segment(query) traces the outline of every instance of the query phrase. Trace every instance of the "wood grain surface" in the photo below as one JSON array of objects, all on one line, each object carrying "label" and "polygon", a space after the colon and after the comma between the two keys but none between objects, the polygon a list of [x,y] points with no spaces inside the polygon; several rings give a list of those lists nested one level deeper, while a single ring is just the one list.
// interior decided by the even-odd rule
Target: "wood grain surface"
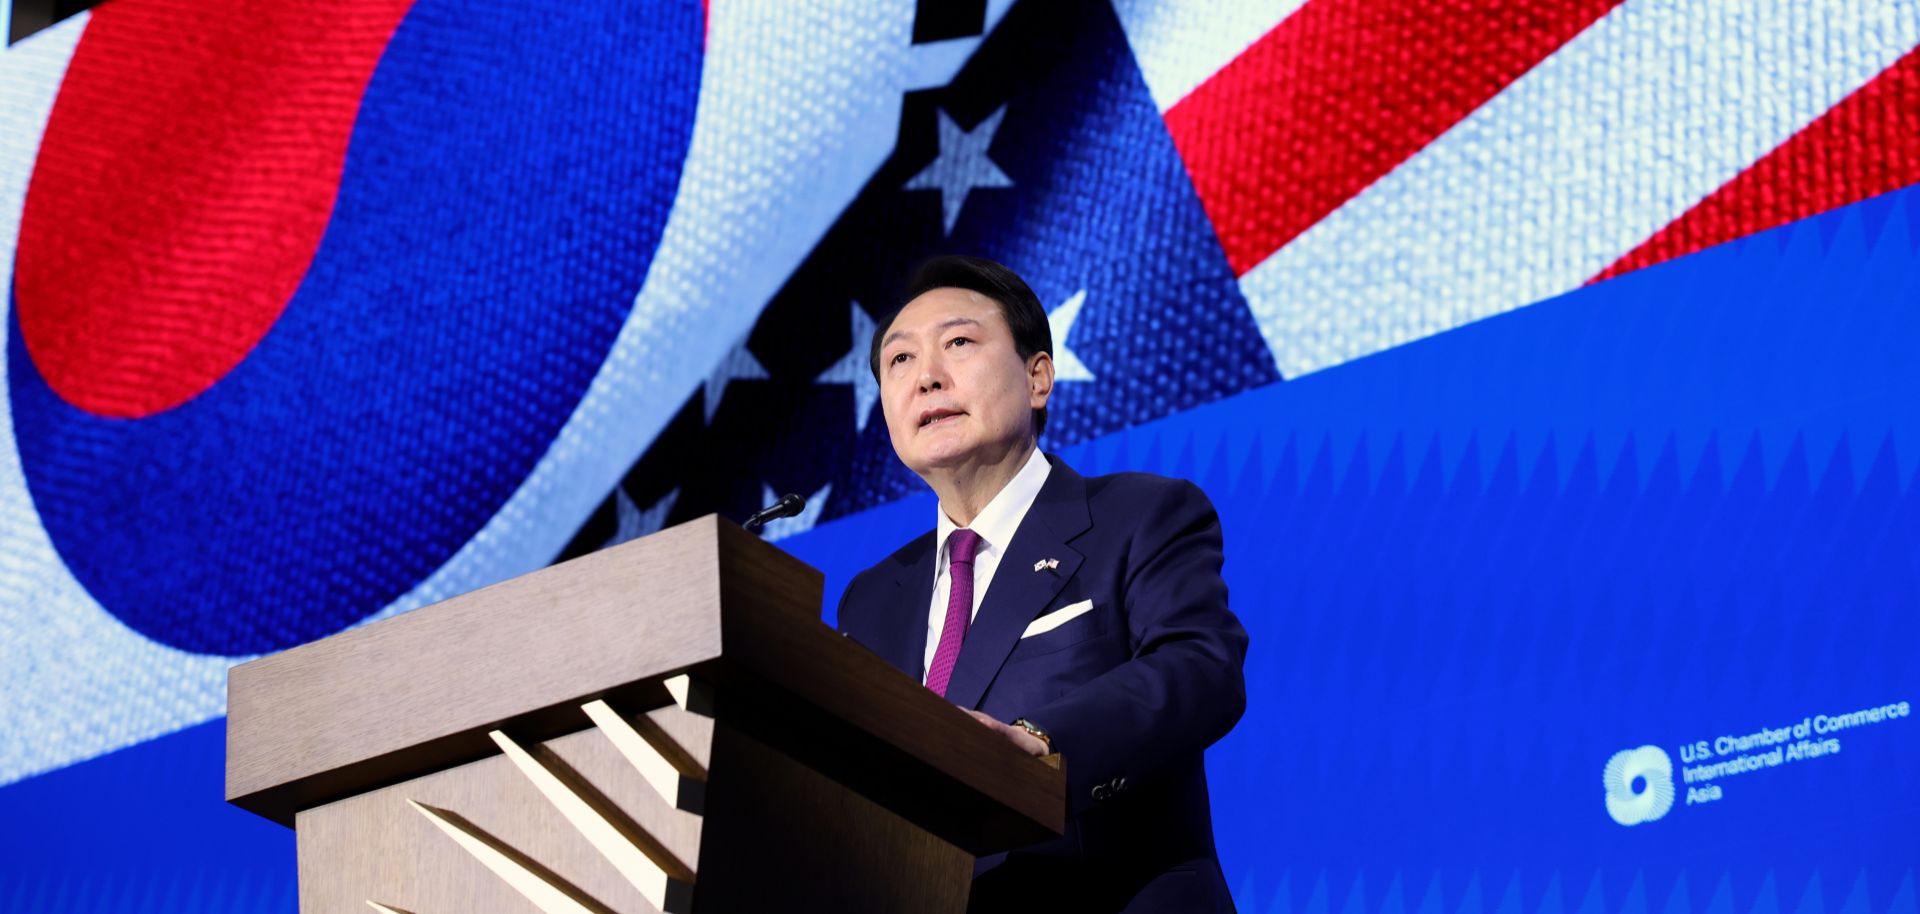
[{"label": "wood grain surface", "polygon": [[959,914],[965,912],[972,873],[973,856],[773,748],[723,724],[716,729],[708,818],[702,838],[701,877],[694,887],[693,910],[699,914],[783,911],[828,911],[852,914],[910,912],[917,914]]},{"label": "wood grain surface", "polygon": [[[410,799],[457,816],[551,874],[580,897],[590,910],[650,912],[655,910],[504,756],[495,756],[300,812],[296,821],[301,909],[304,914],[366,912],[368,900],[417,914],[456,911],[538,914],[539,910],[407,804]],[[700,850],[702,818],[668,806],[600,732],[584,731],[544,742],[542,754],[557,758],[625,818],[683,860],[696,861]]]},{"label": "wood grain surface", "polygon": [[[606,910],[651,910],[487,738],[495,727],[565,767],[565,779],[607,795],[595,797],[674,856],[713,908],[727,911],[748,887],[718,888],[705,867],[743,874],[740,854],[783,852],[842,874],[885,874],[890,853],[927,870],[906,882],[931,886],[864,894],[924,911],[964,904],[968,857],[1042,841],[1064,829],[1066,806],[1061,758],[1035,759],[819,620],[821,574],[728,522],[709,516],[607,550],[237,667],[229,674],[228,800],[299,829],[303,912],[374,901],[402,910],[514,910],[446,891],[455,883],[503,884],[404,800],[410,798],[451,812],[553,872]],[[672,735],[709,778],[671,809],[591,723],[579,705],[597,698]],[[682,672],[694,678],[699,714],[676,707],[663,681]],[[813,842],[755,834],[755,828],[814,832]]]},{"label": "wood grain surface", "polygon": [[[484,732],[505,723],[536,739],[589,727],[580,703],[612,693],[635,711],[671,703],[658,678],[721,654],[721,559],[717,517],[706,517],[647,537],[236,667],[229,674],[227,798],[238,805],[287,824],[295,810],[496,753]],[[814,571],[809,591],[805,573],[780,581],[789,598],[818,606],[819,576]]]}]

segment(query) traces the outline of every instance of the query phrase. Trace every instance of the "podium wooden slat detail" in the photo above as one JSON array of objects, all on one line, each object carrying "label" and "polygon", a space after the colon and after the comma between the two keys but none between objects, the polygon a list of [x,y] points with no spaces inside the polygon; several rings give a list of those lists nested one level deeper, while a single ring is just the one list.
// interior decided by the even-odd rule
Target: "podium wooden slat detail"
[{"label": "podium wooden slat detail", "polygon": [[1065,825],[1064,775],[1058,758],[1035,760],[819,621],[820,573],[723,520],[710,517],[234,668],[229,677],[227,799],[297,830],[301,911],[502,912],[961,911],[975,856],[1056,836]]}]

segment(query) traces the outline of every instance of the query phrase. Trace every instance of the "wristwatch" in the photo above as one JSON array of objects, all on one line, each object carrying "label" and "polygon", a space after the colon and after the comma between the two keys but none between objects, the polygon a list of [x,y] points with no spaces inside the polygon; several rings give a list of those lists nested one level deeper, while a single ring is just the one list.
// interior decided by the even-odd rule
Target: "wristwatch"
[{"label": "wristwatch", "polygon": [[1026,718],[1022,717],[1011,722],[1012,726],[1019,727],[1045,744],[1049,753],[1053,751],[1052,743],[1050,735]]}]

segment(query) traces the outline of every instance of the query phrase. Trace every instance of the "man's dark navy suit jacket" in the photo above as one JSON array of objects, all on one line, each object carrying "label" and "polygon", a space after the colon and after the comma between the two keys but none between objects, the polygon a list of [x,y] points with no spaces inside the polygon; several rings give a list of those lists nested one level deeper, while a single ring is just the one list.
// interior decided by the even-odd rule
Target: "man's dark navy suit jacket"
[{"label": "man's dark navy suit jacket", "polygon": [[[1248,636],[1226,604],[1220,522],[1206,495],[1190,482],[1134,473],[1085,478],[1051,455],[1051,473],[1004,553],[965,639],[945,697],[1008,722],[1024,716],[1048,733],[1066,761],[1069,813],[1067,832],[1057,840],[978,861],[972,903],[973,910],[1192,912],[1233,910],[1215,852],[1202,752],[1236,724],[1246,704],[1242,668]],[[842,597],[837,617],[841,630],[917,680],[921,679],[934,574],[935,533],[929,532],[853,579]],[[1035,618],[1090,598],[1094,608],[1049,631],[1023,638],[1022,633]]]}]

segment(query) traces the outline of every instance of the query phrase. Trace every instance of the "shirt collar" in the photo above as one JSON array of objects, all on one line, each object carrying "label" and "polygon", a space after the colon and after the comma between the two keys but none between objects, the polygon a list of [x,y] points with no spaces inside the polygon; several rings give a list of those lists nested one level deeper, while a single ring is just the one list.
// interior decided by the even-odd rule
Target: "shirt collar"
[{"label": "shirt collar", "polygon": [[[1037,447],[1022,468],[982,510],[969,528],[983,539],[982,548],[1004,551],[1050,474],[1051,465]],[[937,526],[936,555],[944,557],[949,535],[959,528],[936,503]]]}]

